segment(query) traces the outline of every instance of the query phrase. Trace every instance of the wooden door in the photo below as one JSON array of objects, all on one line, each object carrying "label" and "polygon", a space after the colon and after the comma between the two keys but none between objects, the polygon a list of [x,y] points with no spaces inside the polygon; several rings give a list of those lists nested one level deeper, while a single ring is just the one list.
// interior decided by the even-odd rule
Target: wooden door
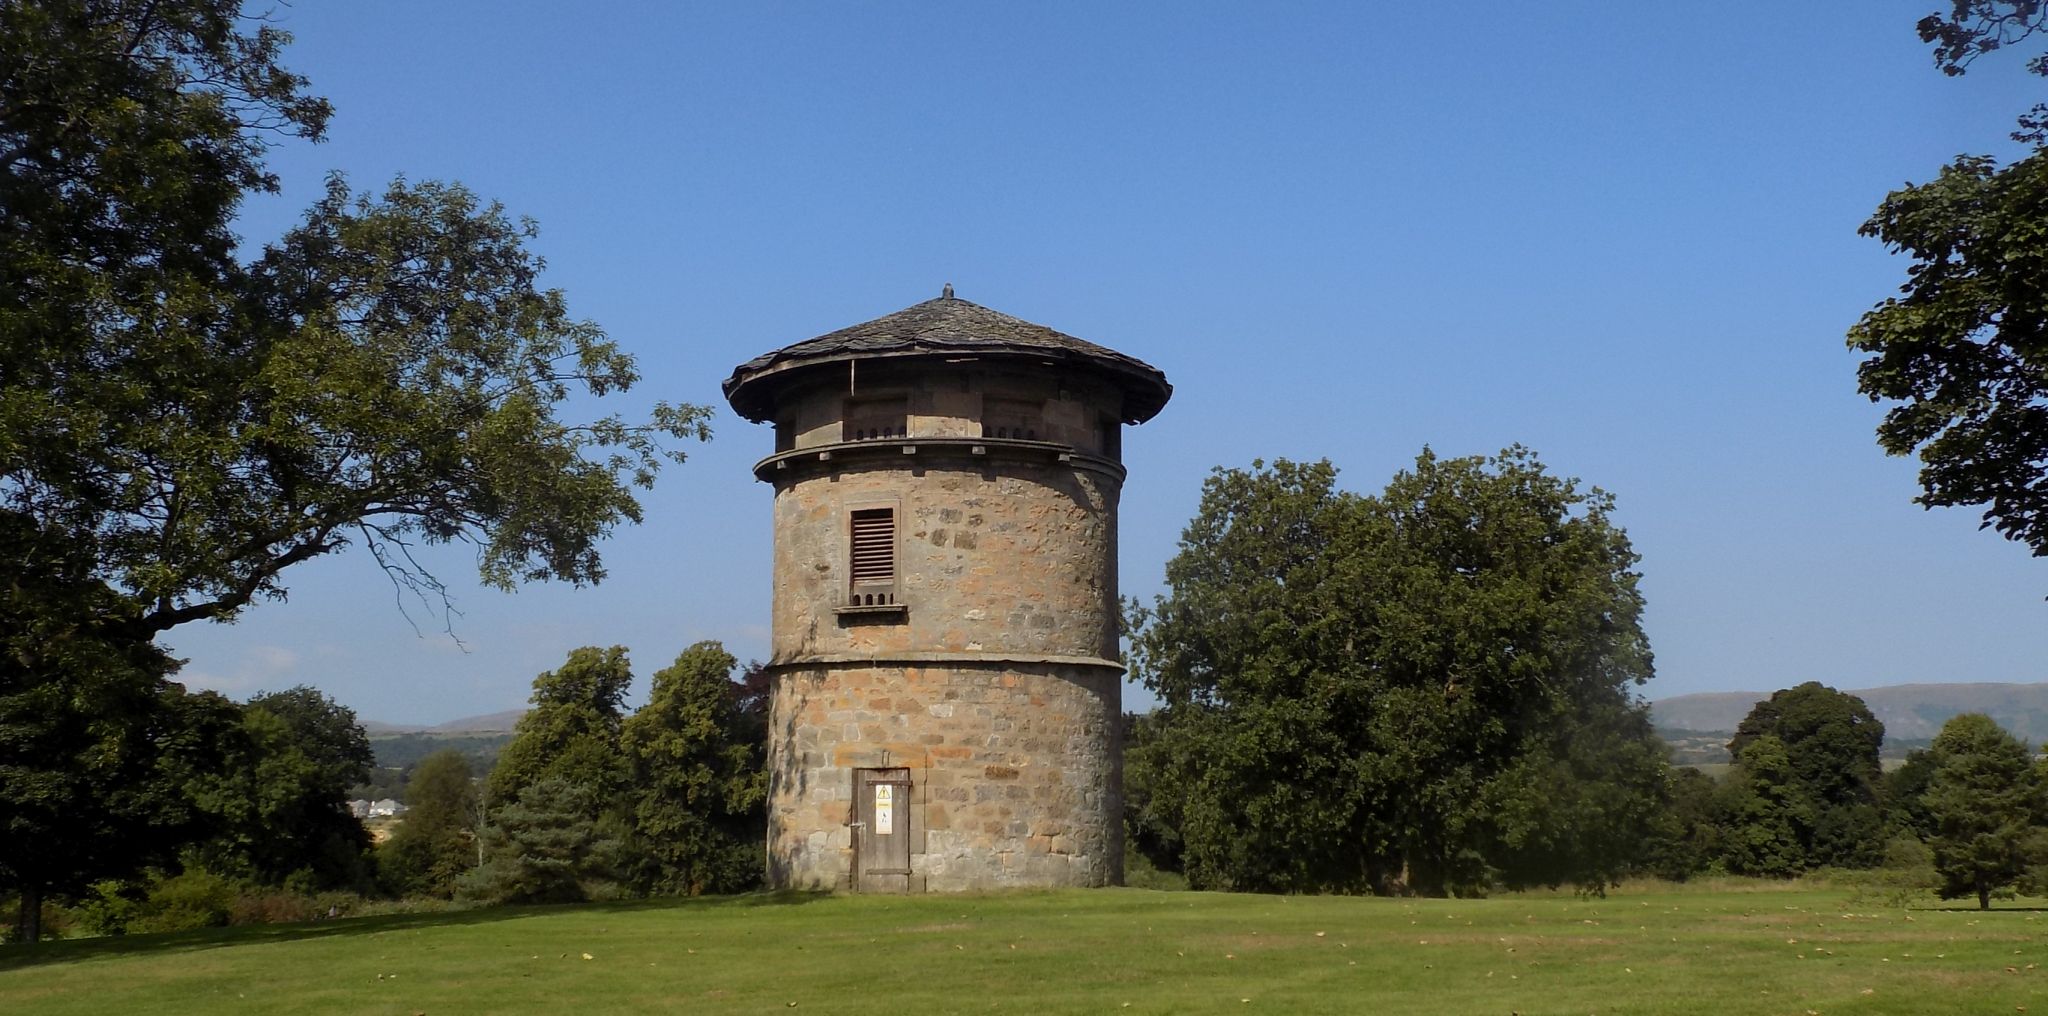
[{"label": "wooden door", "polygon": [[911,850],[912,786],[908,769],[860,769],[855,771],[856,817],[854,826],[855,866],[853,889],[865,892],[908,892],[911,874],[910,856]]}]

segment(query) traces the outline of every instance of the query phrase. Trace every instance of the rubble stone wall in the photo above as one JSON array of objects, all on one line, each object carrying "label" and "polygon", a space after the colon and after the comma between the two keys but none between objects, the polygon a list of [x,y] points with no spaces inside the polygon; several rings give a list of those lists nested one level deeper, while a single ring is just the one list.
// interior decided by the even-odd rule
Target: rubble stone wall
[{"label": "rubble stone wall", "polygon": [[911,891],[945,891],[1003,887],[1080,887],[1118,884],[1122,878],[1121,775],[1115,736],[1120,718],[1121,670],[1109,664],[952,662],[926,665],[793,665],[776,671],[771,713],[768,866],[772,886],[833,889],[862,888],[852,885],[854,769],[902,767],[910,772]]},{"label": "rubble stone wall", "polygon": [[[893,655],[909,652],[1026,654],[1115,659],[1117,654],[1116,506],[1121,478],[1111,473],[1047,461],[972,462],[922,449],[915,471],[899,463],[855,467],[785,483],[775,493],[773,662],[793,663],[822,656]],[[897,523],[897,599],[907,607],[902,617],[860,618],[839,615],[849,590],[849,512],[870,507],[893,507]]]}]

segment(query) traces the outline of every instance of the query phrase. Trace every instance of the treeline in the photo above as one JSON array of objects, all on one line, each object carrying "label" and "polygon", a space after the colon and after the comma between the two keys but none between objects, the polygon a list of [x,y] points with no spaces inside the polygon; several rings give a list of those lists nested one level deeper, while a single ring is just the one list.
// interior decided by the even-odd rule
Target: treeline
[{"label": "treeline", "polygon": [[[1616,874],[1682,880],[1723,875],[1783,878],[1832,871],[1885,890],[1897,902],[1931,895],[1946,899],[1974,899],[1980,908],[2017,894],[2048,895],[2048,760],[1982,713],[1952,717],[1927,749],[1913,750],[1898,769],[1883,773],[1878,750],[1885,730],[1859,698],[1813,681],[1775,694],[1755,707],[1727,746],[1735,761],[1721,779],[1684,765],[1667,765],[1655,813]],[[1188,874],[1184,832],[1170,818],[1186,813],[1186,803],[1160,803],[1159,789],[1187,778],[1164,748],[1167,716],[1156,713],[1126,715],[1126,828],[1138,865]],[[1293,887],[1310,890],[1431,891],[1393,881],[1366,885],[1340,880]],[[1193,872],[1190,883],[1198,887],[1225,888],[1244,868]],[[1452,890],[1483,893],[1488,884],[1465,884]]]},{"label": "treeline", "polygon": [[377,888],[369,836],[346,809],[346,790],[363,779],[371,764],[371,750],[354,713],[312,688],[298,687],[237,703],[211,691],[192,693],[161,677],[169,662],[151,647],[144,660],[86,658],[99,666],[80,676],[90,698],[59,697],[60,684],[30,685],[0,693],[0,734],[12,762],[0,769],[0,898],[16,902],[12,938],[33,941],[56,903],[71,904],[74,916],[98,931],[159,930],[199,923],[226,923],[237,906],[271,915],[311,916],[312,897],[321,892],[365,893]]},{"label": "treeline", "polygon": [[2037,761],[2027,744],[1981,713],[1951,717],[1929,748],[1910,752],[1902,766],[1884,775],[1878,756],[1885,728],[1858,697],[1811,682],[1776,693],[1746,716],[1729,745],[1735,763],[1719,782],[1693,769],[1674,769],[1670,807],[1645,855],[1646,870],[1672,879],[1713,872],[1783,878],[1822,868],[1881,869],[1899,890],[1932,890],[1944,898],[1975,898],[1981,908],[2015,891],[2048,892],[2048,762]]},{"label": "treeline", "polygon": [[474,772],[486,772],[493,766],[500,752],[511,738],[510,734],[472,734],[452,735],[409,732],[395,735],[371,736],[371,745],[376,762],[366,782],[351,788],[350,798],[372,800],[389,798],[408,803],[407,786],[419,765],[430,756],[449,751],[459,754]]},{"label": "treeline", "polygon": [[312,688],[300,687],[236,703],[212,692],[189,693],[167,679],[140,686],[108,681],[101,690],[133,692],[126,722],[91,724],[111,706],[105,698],[69,711],[57,703],[0,694],[0,736],[44,747],[39,766],[0,769],[0,798],[8,835],[0,839],[0,899],[14,902],[13,940],[35,941],[47,931],[115,934],[332,916],[386,905],[381,901],[458,898],[483,904],[745,891],[761,879],[766,694],[759,667],[735,680],[735,660],[713,641],[693,645],[653,678],[649,702],[628,716],[621,705],[633,678],[625,649],[581,648],[534,682],[532,707],[488,774],[478,774],[464,751],[448,749],[422,759],[407,783],[412,809],[382,845],[347,810],[348,794],[372,769],[371,745],[354,713]]},{"label": "treeline", "polygon": [[378,852],[380,870],[392,892],[493,903],[559,902],[638,895],[726,893],[755,888],[762,879],[767,688],[758,666],[734,679],[735,659],[716,642],[700,642],[653,676],[649,701],[629,716],[621,706],[633,676],[625,649],[577,648],[560,668],[536,677],[530,708],[486,777],[478,780],[461,752],[447,750],[424,758],[408,784],[406,819]]},{"label": "treeline", "polygon": [[1127,605],[1131,670],[1163,703],[1126,724],[1125,799],[1128,840],[1142,860],[1206,889],[1442,895],[1570,884],[1595,893],[1627,876],[1691,877],[1709,872],[1784,878],[1820,868],[1875,870],[1900,890],[1988,900],[2016,889],[2048,889],[2048,772],[2021,743],[1982,715],[1958,716],[1888,779],[1879,768],[1884,729],[1860,700],[1814,683],[1783,691],[1756,706],[1727,745],[1735,761],[1722,781],[1673,765],[1634,689],[1652,674],[1633,553],[1606,493],[1548,473],[1532,453],[1516,447],[1492,458],[1440,459],[1426,451],[1376,496],[1342,491],[1328,462],[1216,470],[1167,570],[1167,591],[1149,606]]}]

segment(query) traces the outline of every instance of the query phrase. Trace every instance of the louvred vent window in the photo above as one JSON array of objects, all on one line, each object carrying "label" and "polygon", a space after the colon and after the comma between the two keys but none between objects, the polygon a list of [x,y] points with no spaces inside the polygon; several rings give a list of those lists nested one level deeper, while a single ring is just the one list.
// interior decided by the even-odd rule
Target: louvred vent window
[{"label": "louvred vent window", "polygon": [[893,508],[855,510],[851,514],[851,604],[857,606],[878,606],[894,604],[894,565],[895,529]]}]

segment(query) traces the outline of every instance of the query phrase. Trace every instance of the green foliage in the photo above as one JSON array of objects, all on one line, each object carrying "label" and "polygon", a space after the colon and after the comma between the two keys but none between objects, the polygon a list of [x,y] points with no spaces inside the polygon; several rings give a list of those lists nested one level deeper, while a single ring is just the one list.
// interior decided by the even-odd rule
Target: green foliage
[{"label": "green foliage", "polygon": [[2036,556],[2048,553],[2048,349],[2040,340],[2042,321],[2048,321],[2048,286],[2041,285],[2048,245],[2048,153],[2039,153],[1999,170],[1988,157],[1960,157],[1933,181],[1891,193],[1861,231],[1913,259],[1901,297],[1884,300],[1849,332],[1849,345],[1872,356],[1859,365],[1859,389],[1874,401],[1895,400],[1878,429],[1879,443],[1892,455],[1918,454],[1922,463],[1920,503],[1928,507],[1984,505],[1983,524],[2030,548]]},{"label": "green foliage", "polygon": [[1892,906],[1906,906],[1938,891],[1941,881],[1934,867],[1933,854],[1924,841],[1911,836],[1897,836],[1886,843],[1882,862],[1876,873],[1876,885],[1883,901]]},{"label": "green foliage", "polygon": [[1723,856],[1727,869],[1735,874],[1789,878],[1811,866],[1801,831],[1813,827],[1813,803],[1801,787],[1786,745],[1776,735],[1766,733],[1754,737],[1743,746],[1725,783],[1720,811],[1723,817]]},{"label": "green foliage", "polygon": [[[1125,885],[1144,887],[1132,875],[1143,867],[1177,875],[1182,872],[1184,846],[1181,839],[1177,799],[1160,789],[1179,771],[1169,765],[1161,744],[1165,718],[1158,712],[1123,715],[1123,817],[1127,843]],[[1180,887],[1186,888],[1183,876]]]},{"label": "green foliage", "polygon": [[[1859,868],[1878,864],[1884,841],[1879,803],[1882,778],[1879,757],[1885,729],[1860,699],[1813,681],[1777,692],[1756,706],[1741,722],[1729,747],[1740,768],[1746,747],[1766,735],[1778,739],[1790,770],[1790,792],[1798,798],[1798,808],[1773,810],[1775,817],[1793,819],[1801,868],[1824,866]],[[1742,860],[1731,859],[1731,870],[1764,873],[1751,865],[1765,862],[1753,853]],[[1790,854],[1771,851],[1769,863],[1775,869]]]},{"label": "green foliage", "polygon": [[480,862],[477,830],[479,811],[476,783],[466,757],[458,751],[446,750],[426,757],[417,766],[405,790],[410,810],[378,852],[380,873],[395,891],[407,895],[452,896],[459,876]]},{"label": "green foliage", "polygon": [[238,895],[234,882],[195,864],[172,876],[154,870],[139,884],[112,880],[96,883],[80,909],[84,924],[96,933],[111,935],[167,932],[228,925]]},{"label": "green foliage", "polygon": [[126,930],[135,933],[149,933],[224,926],[228,923],[236,894],[234,885],[224,877],[198,867],[188,867],[175,876],[153,880],[141,912],[127,923]]},{"label": "green foliage", "polygon": [[[409,770],[430,755],[447,750],[461,752],[475,771],[488,772],[494,765],[498,755],[512,735],[508,733],[467,734],[408,733],[373,736],[370,743],[378,769]],[[394,794],[381,794],[377,796],[398,796]]]},{"label": "green foliage", "polygon": [[299,225],[244,264],[233,227],[245,196],[277,189],[263,162],[267,147],[285,137],[319,138],[331,110],[278,61],[290,37],[228,0],[0,2],[0,548],[15,571],[0,613],[0,888],[19,888],[24,916],[39,913],[42,893],[74,891],[91,878],[127,874],[193,840],[195,816],[226,822],[243,842],[228,852],[269,878],[283,862],[254,856],[250,829],[284,820],[291,806],[277,786],[323,784],[326,761],[240,747],[231,788],[206,788],[214,736],[276,747],[293,719],[226,732],[217,703],[173,694],[154,636],[192,620],[227,620],[258,598],[282,596],[288,567],[360,542],[399,584],[429,596],[443,588],[409,556],[415,543],[475,544],[484,580],[501,586],[540,577],[592,583],[604,576],[596,545],[616,524],[640,518],[630,487],[649,485],[672,437],[708,437],[704,407],[658,405],[647,422],[562,420],[556,409],[574,397],[622,392],[638,379],[631,359],[591,323],[570,317],[560,292],[539,288],[532,227],[453,184],[397,182],[376,198],[354,196],[337,177]]},{"label": "green foliage", "polygon": [[1633,553],[1623,532],[1610,524],[1611,496],[1547,474],[1534,454],[1516,447],[1495,458],[1440,459],[1426,451],[1377,498],[1340,492],[1328,462],[1214,472],[1167,574],[1169,592],[1149,610],[1131,606],[1132,670],[1163,699],[1158,736],[1137,753],[1144,797],[1135,827],[1176,830],[1191,885],[1235,889],[1447,892],[1570,882],[1597,888],[1627,869],[1647,837],[1664,784],[1663,753],[1631,688],[1651,673]]},{"label": "green foliage", "polygon": [[1936,831],[1930,841],[1934,866],[1942,880],[1940,895],[1945,899],[1975,896],[1981,909],[1988,909],[1991,897],[2010,894],[2012,887],[2048,858],[2048,796],[2028,747],[1981,714],[1962,714],[1945,724],[1932,749],[1936,766],[1923,799]]},{"label": "green foliage", "polygon": [[1888,822],[1892,828],[1904,834],[1923,840],[1931,838],[1936,832],[1935,820],[1926,807],[1924,796],[1937,766],[1937,759],[1930,749],[1910,752],[1902,765],[1885,776],[1884,791]]},{"label": "green foliage", "polygon": [[1682,881],[1709,870],[1722,856],[1724,848],[1720,817],[1721,787],[1713,778],[1692,767],[1674,766],[1669,769],[1666,806],[1657,816],[1642,858],[1640,871],[1673,881]]},{"label": "green foliage", "polygon": [[367,887],[369,835],[347,809],[346,791],[365,773],[369,748],[353,713],[312,688],[300,687],[286,692],[263,695],[240,707],[209,701],[206,711],[189,713],[195,726],[221,754],[220,771],[192,783],[193,800],[215,823],[215,833],[194,849],[200,863],[222,874],[276,887],[296,877],[308,888]]},{"label": "green foliage", "polygon": [[[371,843],[366,829],[348,811],[347,790],[366,776],[371,758],[367,739],[353,712],[313,688],[301,686],[283,692],[258,695],[244,707],[244,725],[252,750],[245,773],[252,797],[236,858],[259,884],[280,885],[296,874],[306,883],[306,889],[368,886],[366,855]],[[234,865],[220,864],[221,870],[237,870]]]},{"label": "green foliage", "polygon": [[738,892],[758,886],[764,863],[766,771],[763,766],[764,743],[747,737],[737,703],[740,687],[730,677],[737,661],[716,642],[700,642],[686,649],[671,666],[655,673],[649,702],[624,722],[620,744],[631,768],[630,820],[637,887],[646,892],[691,895]]},{"label": "green foliage", "polygon": [[524,787],[515,802],[497,811],[485,835],[486,862],[457,881],[460,898],[497,904],[570,902],[613,896],[621,847],[614,832],[591,817],[601,809],[590,788],[558,777],[545,777]]},{"label": "green foliage", "polygon": [[[467,897],[492,900],[566,899],[619,879],[635,891],[682,894],[735,891],[757,885],[762,867],[766,682],[760,667],[750,668],[744,680],[731,679],[735,660],[713,641],[693,645],[654,677],[651,699],[629,719],[621,717],[621,703],[633,676],[624,647],[575,649],[561,668],[537,676],[531,704],[488,779],[487,799],[492,811],[484,869],[462,879],[457,890]],[[588,836],[589,869],[567,860],[558,840]],[[541,799],[529,801],[529,792],[543,784],[556,785]],[[569,806],[586,809],[572,822],[558,813]],[[529,856],[528,845],[545,853]]]},{"label": "green foliage", "polygon": [[249,710],[262,710],[282,721],[297,751],[303,755],[311,771],[312,783],[321,789],[338,793],[366,779],[375,759],[366,734],[354,711],[314,688],[302,685],[279,692],[259,693],[247,702]]},{"label": "green foliage", "polygon": [[591,323],[570,318],[561,292],[536,287],[541,261],[525,248],[535,229],[452,184],[396,182],[377,198],[356,198],[338,177],[302,222],[247,266],[235,262],[234,215],[245,192],[274,189],[260,162],[270,133],[319,135],[328,109],[276,62],[288,37],[265,26],[244,35],[235,2],[196,0],[136,6],[75,2],[5,7],[0,146],[6,243],[0,245],[0,466],[0,508],[92,540],[101,576],[142,607],[125,625],[144,637],[193,620],[227,618],[258,597],[281,595],[283,570],[360,541],[398,582],[436,593],[440,582],[411,562],[412,543],[475,543],[484,580],[499,586],[541,577],[593,583],[604,575],[595,545],[615,524],[640,518],[628,485],[648,486],[663,456],[661,436],[705,436],[705,408],[658,406],[646,425],[607,417],[581,424],[558,420],[555,408],[577,390],[601,397],[637,381],[633,361]]},{"label": "green foliage", "polygon": [[532,708],[519,719],[512,740],[505,745],[488,780],[487,801],[491,807],[514,801],[526,787],[545,779],[560,779],[590,790],[594,805],[612,801],[629,786],[630,766],[620,747],[623,698],[633,679],[626,648],[616,645],[606,650],[586,646],[572,651],[562,667],[536,676],[531,697]]},{"label": "green foliage", "polygon": [[129,876],[146,865],[169,863],[182,845],[205,832],[209,822],[189,791],[219,769],[221,752],[215,742],[187,727],[211,708],[232,706],[214,696],[188,696],[167,678],[175,662],[149,642],[111,635],[91,618],[127,616],[134,605],[92,577],[90,548],[61,531],[26,527],[19,517],[0,512],[0,557],[13,565],[0,582],[0,893],[19,894],[16,937],[35,941],[44,898],[80,892],[95,879]]}]

